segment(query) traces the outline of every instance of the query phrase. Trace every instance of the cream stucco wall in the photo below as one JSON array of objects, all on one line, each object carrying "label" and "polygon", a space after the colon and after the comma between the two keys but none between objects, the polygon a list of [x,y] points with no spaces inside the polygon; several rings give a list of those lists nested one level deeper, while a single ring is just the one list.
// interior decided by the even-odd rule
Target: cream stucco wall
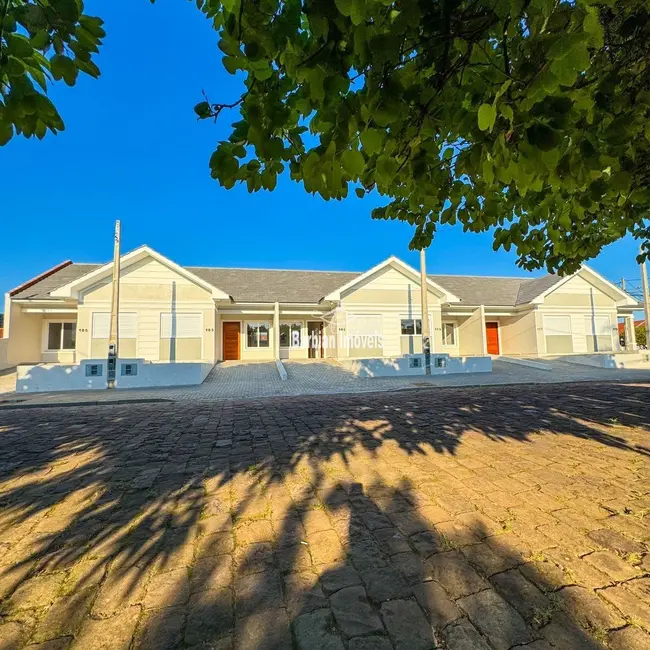
[{"label": "cream stucco wall", "polygon": [[485,325],[485,318],[482,309],[478,308],[468,317],[459,321],[458,333],[459,341],[459,352],[462,356],[486,354]]},{"label": "cream stucco wall", "polygon": [[[135,312],[137,328],[135,343],[125,342],[125,349],[120,348],[120,356],[126,355],[151,361],[167,361],[170,355],[175,356],[176,361],[197,361],[214,362],[216,358],[216,309],[210,292],[153,258],[147,258],[122,269],[120,281],[120,312]],[[103,345],[101,340],[92,339],[92,313],[97,312],[110,312],[111,289],[110,278],[105,278],[82,292],[79,303],[78,314],[79,331],[77,341],[78,360],[92,358],[93,350]],[[186,314],[201,314],[201,337],[196,341],[178,337],[175,345],[170,346],[169,342],[161,341],[161,313]]]},{"label": "cream stucco wall", "polygon": [[[348,333],[347,318],[361,318],[366,315],[376,323],[376,316],[381,316],[381,331],[383,343],[381,353],[375,356],[393,357],[401,355],[412,344],[415,349],[420,346],[421,337],[408,338],[401,334],[401,319],[422,319],[420,284],[394,267],[386,267],[342,295],[341,302],[342,313],[338,319],[337,327],[340,338],[344,340]],[[440,319],[440,297],[430,289],[428,295],[429,317],[432,351],[440,351],[441,340]],[[338,353],[339,358],[345,358],[359,353],[339,346]],[[365,356],[372,354],[369,350]]]},{"label": "cream stucco wall", "polygon": [[519,356],[528,355],[538,355],[538,343],[537,320],[535,310],[531,310],[527,312],[508,317],[501,317],[499,320],[501,353],[505,355]]}]

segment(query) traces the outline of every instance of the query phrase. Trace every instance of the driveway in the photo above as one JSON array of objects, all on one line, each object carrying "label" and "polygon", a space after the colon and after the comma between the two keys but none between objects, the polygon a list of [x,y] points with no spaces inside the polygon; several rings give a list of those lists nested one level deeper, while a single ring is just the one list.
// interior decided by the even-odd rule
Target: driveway
[{"label": "driveway", "polygon": [[650,387],[638,384],[562,384],[455,388],[356,395],[268,398],[234,401],[104,405],[0,411],[0,648],[61,650],[163,648],[350,650],[430,649],[444,643],[449,650],[609,648],[631,650],[650,647],[650,443]]},{"label": "driveway", "polygon": [[197,386],[105,391],[69,391],[64,393],[16,394],[10,393],[0,394],[0,407],[15,404],[22,406],[30,404],[95,403],[130,401],[181,401],[212,402],[223,400],[277,396],[293,396],[368,393],[402,390],[420,390],[432,387],[489,386],[509,384],[597,381],[650,381],[650,370],[610,370],[572,364],[557,360],[544,362],[553,366],[551,372],[494,359],[492,373],[477,373],[424,376],[374,378],[359,378],[342,365],[332,361],[283,361],[288,377],[286,381],[281,380],[274,362],[223,362],[217,364],[202,384]]}]

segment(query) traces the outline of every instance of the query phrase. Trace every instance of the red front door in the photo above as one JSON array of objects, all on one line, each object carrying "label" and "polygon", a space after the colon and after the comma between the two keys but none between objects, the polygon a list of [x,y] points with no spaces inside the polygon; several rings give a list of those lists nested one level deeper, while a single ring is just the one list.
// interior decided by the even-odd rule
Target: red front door
[{"label": "red front door", "polygon": [[499,355],[500,353],[499,341],[498,324],[497,322],[486,322],[485,327],[486,325],[487,350],[488,354],[495,355]]},{"label": "red front door", "polygon": [[223,322],[222,333],[223,331],[223,360],[240,360],[240,322]]}]

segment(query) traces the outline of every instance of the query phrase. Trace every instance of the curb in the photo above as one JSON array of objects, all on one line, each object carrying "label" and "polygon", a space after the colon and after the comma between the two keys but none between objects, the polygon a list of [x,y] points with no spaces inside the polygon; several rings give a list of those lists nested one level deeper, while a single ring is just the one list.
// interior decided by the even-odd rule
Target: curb
[{"label": "curb", "polygon": [[69,407],[92,406],[106,406],[132,404],[165,403],[173,402],[177,400],[157,398],[144,399],[126,399],[118,400],[96,401],[60,402],[36,403],[29,403],[25,404],[19,403],[8,403],[4,404],[0,401],[0,412],[4,410],[33,409],[40,408],[56,408]]}]

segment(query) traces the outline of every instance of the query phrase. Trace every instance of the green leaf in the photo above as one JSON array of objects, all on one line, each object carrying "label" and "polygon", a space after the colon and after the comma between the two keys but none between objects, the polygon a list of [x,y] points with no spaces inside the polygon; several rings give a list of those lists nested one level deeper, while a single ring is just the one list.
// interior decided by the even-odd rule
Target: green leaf
[{"label": "green leaf", "polygon": [[210,104],[206,101],[201,102],[194,107],[194,111],[198,117],[202,119],[210,116],[211,114]]},{"label": "green leaf", "polygon": [[356,189],[355,187],[355,192],[357,196],[357,197],[361,199],[365,197],[365,192],[364,188],[358,187]]},{"label": "green leaf", "polygon": [[529,143],[541,151],[546,152],[555,148],[559,143],[559,138],[557,132],[546,124],[535,124],[527,129],[526,133]]},{"label": "green leaf", "polygon": [[351,16],[352,10],[354,0],[335,0],[335,4],[340,13],[345,16]]},{"label": "green leaf", "polygon": [[384,133],[375,128],[370,128],[360,133],[360,141],[365,151],[371,156],[377,153],[382,149],[384,138]]},{"label": "green leaf", "polygon": [[13,136],[13,128],[11,124],[5,119],[0,119],[0,146],[4,146],[10,141]]},{"label": "green leaf", "polygon": [[342,163],[344,168],[353,178],[361,176],[365,170],[365,160],[362,153],[358,150],[346,150],[342,156]]},{"label": "green leaf", "polygon": [[479,129],[483,131],[492,130],[493,127],[496,120],[496,110],[493,105],[484,103],[479,107],[478,114],[478,123]]}]

